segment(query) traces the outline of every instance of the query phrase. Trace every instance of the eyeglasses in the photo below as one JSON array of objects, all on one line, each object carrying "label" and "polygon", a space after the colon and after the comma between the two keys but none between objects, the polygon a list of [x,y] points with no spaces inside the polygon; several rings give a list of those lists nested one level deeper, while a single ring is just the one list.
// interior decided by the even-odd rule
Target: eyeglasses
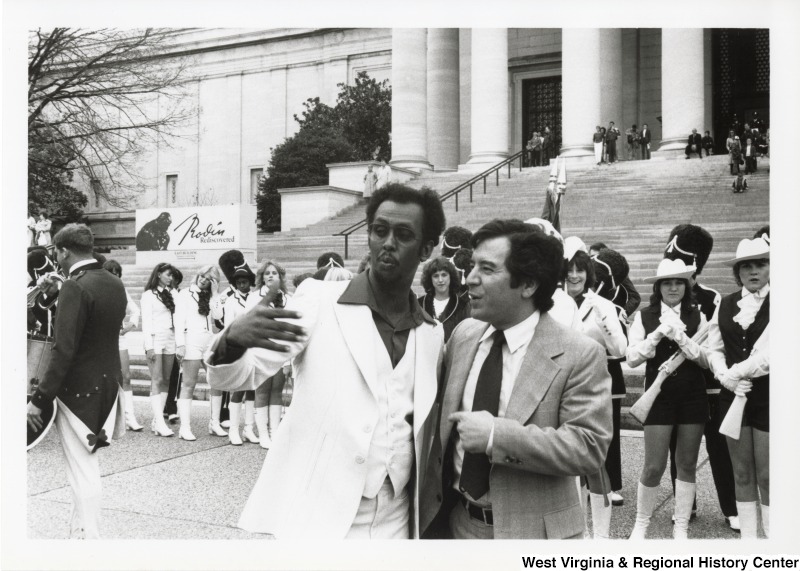
[{"label": "eyeglasses", "polygon": [[391,226],[381,223],[373,223],[368,226],[368,232],[377,239],[386,240],[391,232],[397,241],[403,243],[413,243],[417,238],[416,234],[411,230],[405,227],[399,226]]}]

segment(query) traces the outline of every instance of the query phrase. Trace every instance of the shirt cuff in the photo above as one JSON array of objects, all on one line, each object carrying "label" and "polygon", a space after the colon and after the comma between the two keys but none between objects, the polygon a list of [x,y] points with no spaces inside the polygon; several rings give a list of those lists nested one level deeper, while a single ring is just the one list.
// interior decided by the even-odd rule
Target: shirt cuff
[{"label": "shirt cuff", "polygon": [[492,457],[493,447],[494,422],[493,421],[486,449],[486,454],[488,457],[491,462]]}]

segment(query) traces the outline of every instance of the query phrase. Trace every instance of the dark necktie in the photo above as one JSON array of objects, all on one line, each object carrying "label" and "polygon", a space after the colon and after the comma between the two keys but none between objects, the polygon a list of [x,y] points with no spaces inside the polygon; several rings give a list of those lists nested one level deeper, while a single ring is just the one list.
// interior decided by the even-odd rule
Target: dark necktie
[{"label": "dark necktie", "polygon": [[[493,345],[481,368],[478,378],[473,402],[472,411],[487,411],[494,416],[498,416],[499,400],[501,390],[503,366],[502,349],[505,339],[503,331],[496,331],[493,335]],[[488,456],[484,453],[475,453],[465,452],[460,481],[461,490],[469,493],[472,498],[477,500],[489,490],[489,477],[491,466]]]}]

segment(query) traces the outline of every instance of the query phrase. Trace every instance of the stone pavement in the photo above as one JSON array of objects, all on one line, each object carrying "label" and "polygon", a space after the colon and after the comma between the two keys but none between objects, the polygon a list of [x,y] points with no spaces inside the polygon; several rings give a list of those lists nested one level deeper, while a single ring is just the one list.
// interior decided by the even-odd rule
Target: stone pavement
[{"label": "stone pavement", "polygon": [[[103,537],[109,539],[264,539],[268,537],[237,529],[236,522],[268,452],[257,445],[246,443],[240,447],[230,446],[227,439],[208,435],[206,428],[209,411],[207,402],[199,401],[192,408],[192,429],[198,440],[188,443],[175,437],[168,438],[156,437],[146,430],[138,433],[128,431],[125,437],[99,452],[103,478],[102,515]],[[63,468],[63,458],[54,429],[41,444],[27,454],[28,539],[67,539],[71,496]],[[623,431],[622,448],[625,505],[613,509],[612,534],[615,539],[626,538],[634,523],[636,484],[643,459],[643,440],[639,431]],[[738,538],[737,534],[728,529],[717,502],[706,451],[702,445],[698,469],[698,516],[689,526],[690,538]],[[667,474],[662,482],[660,500],[649,530],[649,538],[671,538],[672,497]],[[151,416],[148,399],[136,396],[135,404],[138,420],[149,428]]]}]

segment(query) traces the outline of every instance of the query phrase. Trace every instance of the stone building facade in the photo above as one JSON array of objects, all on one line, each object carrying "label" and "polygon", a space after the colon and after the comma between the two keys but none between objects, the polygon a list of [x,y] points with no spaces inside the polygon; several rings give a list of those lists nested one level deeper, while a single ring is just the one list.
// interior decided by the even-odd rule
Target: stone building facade
[{"label": "stone building facade", "polygon": [[[719,144],[731,113],[737,112],[743,123],[754,110],[768,120],[769,30],[726,31],[713,29],[560,29],[350,28],[346,29],[272,29],[268,30],[190,29],[178,32],[173,53],[190,57],[196,78],[187,89],[198,111],[196,119],[166,145],[154,149],[142,160],[141,171],[149,183],[137,203],[137,208],[254,202],[258,178],[265,170],[273,147],[298,130],[293,115],[301,113],[304,100],[318,95],[323,103],[334,104],[340,82],[351,83],[360,70],[379,80],[390,79],[393,91],[392,164],[417,170],[481,169],[522,149],[531,132],[550,124],[563,155],[575,161],[593,160],[591,138],[595,126],[614,121],[620,130],[647,122],[652,133],[654,157],[681,154],[691,129],[710,130]],[[126,215],[93,198],[88,184],[90,221],[122,219]],[[763,77],[765,65],[768,81],[744,90],[737,80],[743,73]],[[753,63],[741,62],[752,53]]]}]

